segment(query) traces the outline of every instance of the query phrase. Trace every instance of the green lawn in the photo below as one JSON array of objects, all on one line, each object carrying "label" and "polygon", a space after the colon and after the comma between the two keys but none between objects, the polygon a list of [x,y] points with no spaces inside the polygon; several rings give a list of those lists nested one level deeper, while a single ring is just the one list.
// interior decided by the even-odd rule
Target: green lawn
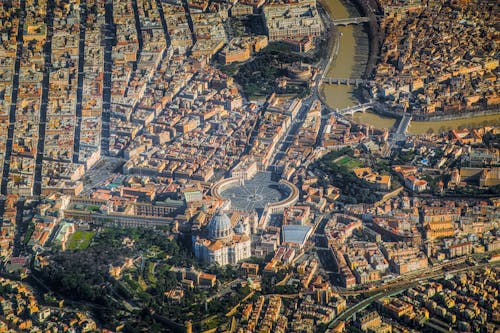
[{"label": "green lawn", "polygon": [[93,237],[95,233],[93,231],[89,231],[77,230],[71,237],[68,242],[67,247],[68,250],[80,250],[88,248]]},{"label": "green lawn", "polygon": [[[145,289],[142,289],[141,284],[137,281],[135,281],[135,278],[131,275],[133,274],[127,274],[123,279],[124,283],[125,282],[129,289],[133,290],[135,292],[141,292]],[[145,282],[143,281],[142,281],[143,283]]]},{"label": "green lawn", "polygon": [[156,286],[157,280],[154,273],[156,264],[153,262],[148,262],[147,273],[147,279],[149,283],[153,286]]},{"label": "green lawn", "polygon": [[221,324],[223,323],[223,319],[219,316],[217,315],[213,315],[201,321],[202,327],[205,330],[209,330],[215,328]]},{"label": "green lawn", "polygon": [[140,291],[144,291],[147,290],[148,286],[144,280],[142,275],[140,273],[138,276],[137,284],[138,283],[140,290]]},{"label": "green lawn", "polygon": [[346,169],[352,170],[361,166],[362,166],[362,163],[360,161],[345,155],[338,158],[334,161],[338,166],[348,168]]}]

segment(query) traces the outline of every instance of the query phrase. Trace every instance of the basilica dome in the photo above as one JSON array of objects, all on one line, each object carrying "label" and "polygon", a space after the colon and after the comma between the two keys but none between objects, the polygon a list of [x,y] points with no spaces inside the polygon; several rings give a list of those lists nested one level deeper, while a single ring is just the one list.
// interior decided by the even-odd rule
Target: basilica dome
[{"label": "basilica dome", "polygon": [[231,222],[228,216],[221,212],[217,212],[213,217],[208,226],[208,234],[209,238],[213,240],[222,239],[232,236],[233,232]]}]

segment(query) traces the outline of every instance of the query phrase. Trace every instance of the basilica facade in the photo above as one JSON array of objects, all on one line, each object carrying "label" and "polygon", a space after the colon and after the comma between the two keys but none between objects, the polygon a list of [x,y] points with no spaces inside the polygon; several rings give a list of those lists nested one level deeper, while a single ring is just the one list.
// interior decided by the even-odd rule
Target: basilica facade
[{"label": "basilica facade", "polygon": [[206,227],[205,234],[193,237],[193,246],[195,255],[199,260],[209,264],[229,265],[233,265],[251,256],[251,240],[249,236],[249,228],[248,224],[240,220],[233,226],[229,217],[224,213],[219,210],[212,218]]}]

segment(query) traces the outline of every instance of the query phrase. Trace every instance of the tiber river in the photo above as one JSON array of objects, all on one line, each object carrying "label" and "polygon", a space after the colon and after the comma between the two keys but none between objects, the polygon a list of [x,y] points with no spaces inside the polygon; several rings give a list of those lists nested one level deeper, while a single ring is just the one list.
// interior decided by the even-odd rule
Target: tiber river
[{"label": "tiber river", "polygon": [[[368,34],[362,25],[352,25],[345,27],[337,27],[341,33],[339,50],[335,60],[327,70],[328,76],[332,77],[347,78],[360,78],[364,71],[368,59],[369,51],[369,41]],[[445,121],[421,122],[412,122],[408,130],[410,134],[421,134],[426,133],[431,129],[435,133],[452,129],[462,126],[469,127],[479,127],[486,124],[492,125],[494,123],[499,121],[499,115],[489,115],[477,117]],[[327,103],[334,108],[344,108],[359,103],[355,95],[353,86],[323,84],[323,90]],[[361,16],[356,7],[347,0],[323,0],[321,4],[325,4],[326,8],[334,19],[340,19]],[[354,115],[353,120],[360,123],[369,124],[377,128],[392,128],[396,120],[392,118],[382,117],[371,112],[363,113],[358,112]]]}]

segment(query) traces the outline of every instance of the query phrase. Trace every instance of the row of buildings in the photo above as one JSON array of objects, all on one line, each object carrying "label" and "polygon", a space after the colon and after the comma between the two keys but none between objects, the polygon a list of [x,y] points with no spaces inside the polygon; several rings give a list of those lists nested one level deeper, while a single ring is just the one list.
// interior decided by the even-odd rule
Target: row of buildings
[{"label": "row of buildings", "polygon": [[498,208],[495,204],[484,202],[421,200],[402,197],[390,200],[378,207],[367,211],[358,218],[349,215],[337,214],[332,216],[325,228],[325,233],[335,261],[335,265],[344,287],[352,287],[358,284],[366,284],[384,280],[395,275],[402,275],[413,272],[426,270],[433,263],[481,253],[496,251],[499,242],[496,230],[500,217]]},{"label": "row of buildings", "polygon": [[[9,167],[9,172],[5,171],[3,181],[9,192],[22,195],[45,194],[55,191],[66,191],[75,195],[82,190],[81,178],[86,168],[94,163],[100,157],[100,150],[103,74],[104,49],[101,44],[104,10],[102,6],[96,6],[99,2],[90,1],[85,5],[96,10],[79,11],[80,1],[72,1],[68,4],[56,0],[53,10],[46,2],[22,1],[9,8],[14,10],[3,17],[19,25],[19,14],[24,12],[23,27],[19,29],[11,25],[11,31],[5,35],[17,42],[17,54],[15,44],[11,44],[11,53],[8,72],[11,76],[3,76],[10,85],[17,81],[17,85],[13,86],[17,94],[3,94],[5,110],[10,110],[3,116],[14,124],[12,145],[5,146],[1,151],[10,154],[10,160],[5,162]],[[19,71],[14,73],[14,64],[19,62]],[[7,132],[0,131],[1,137],[6,139]]]},{"label": "row of buildings", "polygon": [[[97,328],[95,321],[86,313],[82,311],[67,311],[62,308],[63,303],[58,304],[54,298],[52,306],[48,306],[40,304],[34,291],[27,284],[7,279],[2,277],[0,280],[0,285],[3,291],[0,300],[0,311],[2,315],[0,322],[0,330],[5,332],[18,331],[31,331],[58,330],[64,332],[76,331],[85,332],[95,331]],[[54,297],[46,294],[46,302]]]},{"label": "row of buildings", "polygon": [[364,331],[377,332],[391,332],[386,329],[388,325],[395,331],[407,330],[411,328],[421,330],[431,329],[436,330],[449,330],[470,331],[480,328],[489,332],[498,329],[498,306],[494,295],[497,293],[498,270],[486,268],[477,272],[471,271],[447,276],[443,279],[408,289],[402,294],[395,297],[386,297],[376,301],[371,310],[364,313],[357,318],[353,325]]},{"label": "row of buildings", "polygon": [[495,45],[494,12],[495,4],[481,1],[469,1],[456,4],[433,1],[428,2],[414,1],[381,1],[381,6],[384,13],[380,25],[385,37],[383,43],[380,60],[376,66],[374,73],[374,92],[397,109],[403,110],[410,109],[417,113],[428,114],[436,112],[445,113],[459,113],[466,110],[481,111],[485,108],[495,108],[500,103],[498,70],[499,66],[498,49]]},{"label": "row of buildings", "polygon": [[[46,195],[58,190],[76,196],[84,190],[83,175],[104,155],[123,157],[131,162],[126,167],[127,172],[153,172],[169,177],[209,179],[220,169],[233,164],[232,156],[239,156],[256,119],[255,105],[243,105],[243,99],[230,78],[208,66],[211,58],[225,46],[220,55],[224,62],[243,61],[266,46],[270,36],[251,36],[228,39],[227,22],[231,6],[191,3],[185,8],[181,2],[114,1],[106,6],[103,0],[81,1],[73,0],[68,3],[55,0],[53,9],[47,2],[19,1],[10,6],[2,4],[2,56],[0,82],[1,99],[0,132],[2,184],[5,192],[23,195]],[[287,21],[290,13],[278,12],[271,20],[270,13],[279,8],[288,8],[297,17],[303,17],[294,25],[315,26],[306,36],[317,36],[321,31],[321,24],[314,1],[301,1],[291,4],[265,4],[265,8],[275,8],[267,15],[272,22]],[[264,3],[242,2],[239,7],[248,6],[257,12]],[[150,149],[168,144],[178,148],[155,151]],[[199,162],[181,163],[191,155]],[[296,31],[289,30],[287,36],[296,36]],[[306,13],[312,13],[309,19],[303,18]]]}]

